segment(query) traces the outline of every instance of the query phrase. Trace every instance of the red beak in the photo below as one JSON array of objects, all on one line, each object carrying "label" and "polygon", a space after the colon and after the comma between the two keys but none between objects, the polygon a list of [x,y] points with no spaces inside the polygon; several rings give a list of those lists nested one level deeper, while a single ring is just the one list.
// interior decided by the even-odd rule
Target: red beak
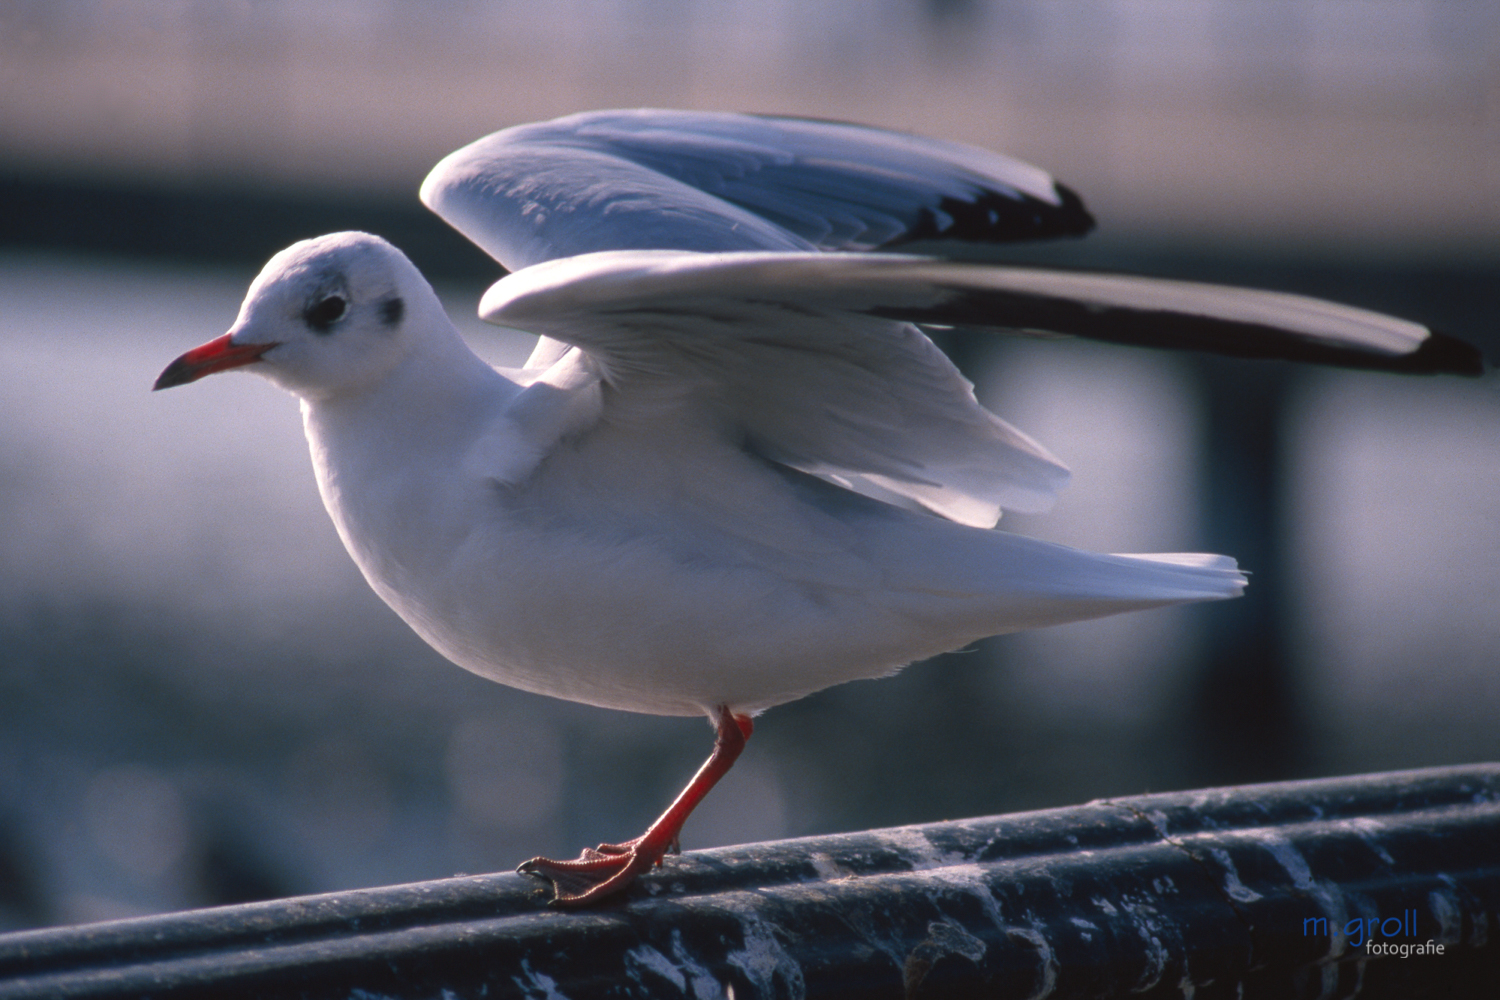
[{"label": "red beak", "polygon": [[153,391],[190,383],[208,375],[249,364],[258,361],[265,352],[278,345],[277,342],[246,344],[232,344],[230,334],[226,334],[185,353],[169,364],[153,385]]}]

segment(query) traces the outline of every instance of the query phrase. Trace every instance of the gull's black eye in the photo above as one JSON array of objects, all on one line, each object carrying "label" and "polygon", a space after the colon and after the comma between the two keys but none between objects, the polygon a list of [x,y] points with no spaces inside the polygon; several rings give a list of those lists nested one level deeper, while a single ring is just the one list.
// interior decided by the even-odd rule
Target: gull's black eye
[{"label": "gull's black eye", "polygon": [[304,320],[315,333],[327,333],[333,325],[347,313],[348,302],[340,295],[329,295],[310,306],[303,313]]}]

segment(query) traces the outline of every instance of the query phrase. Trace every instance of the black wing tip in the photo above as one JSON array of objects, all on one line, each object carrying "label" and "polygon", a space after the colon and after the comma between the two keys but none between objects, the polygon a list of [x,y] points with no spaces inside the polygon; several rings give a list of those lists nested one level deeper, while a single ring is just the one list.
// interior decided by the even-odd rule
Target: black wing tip
[{"label": "black wing tip", "polygon": [[1136,347],[1198,352],[1257,360],[1272,360],[1411,375],[1456,375],[1477,378],[1485,373],[1485,361],[1479,348],[1464,339],[1433,331],[1414,349],[1401,355],[1306,338],[1284,328],[1250,322],[1160,310],[1094,306],[1067,298],[1013,291],[983,290],[949,286],[939,305],[872,308],[869,314],[919,324],[1047,332]]},{"label": "black wing tip", "polygon": [[1412,365],[1407,370],[1419,373],[1438,374],[1450,374],[1468,377],[1480,377],[1485,373],[1486,365],[1482,351],[1475,345],[1462,339],[1433,329],[1415,352],[1405,356],[1403,360]]},{"label": "black wing tip", "polygon": [[1465,377],[1481,377],[1485,372],[1485,361],[1480,349],[1468,341],[1429,329],[1428,335],[1416,349],[1408,353],[1395,355],[1327,344],[1303,343],[1269,356],[1291,361],[1406,375],[1455,375]]},{"label": "black wing tip", "polygon": [[892,249],[905,244],[928,241],[979,244],[995,244],[1083,236],[1095,228],[1097,222],[1076,193],[1064,185],[1054,182],[1057,204],[1021,192],[985,190],[970,198],[944,197],[934,209],[928,206],[921,209],[915,222],[901,235],[881,245],[881,249]]},{"label": "black wing tip", "polygon": [[1088,211],[1079,195],[1066,185],[1054,181],[1054,189],[1060,201],[1059,213],[1056,218],[1058,228],[1053,231],[1057,236],[1084,236],[1096,228],[1097,222],[1092,213]]}]

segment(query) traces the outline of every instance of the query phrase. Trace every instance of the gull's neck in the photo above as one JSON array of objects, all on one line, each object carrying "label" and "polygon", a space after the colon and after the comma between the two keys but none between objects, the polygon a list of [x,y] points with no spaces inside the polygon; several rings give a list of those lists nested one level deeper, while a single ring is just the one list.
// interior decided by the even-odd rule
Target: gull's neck
[{"label": "gull's neck", "polygon": [[302,400],[305,428],[315,449],[320,441],[330,447],[357,447],[367,442],[387,454],[406,445],[428,449],[479,419],[488,419],[511,400],[520,388],[475,355],[434,301],[436,314],[421,317],[424,327],[420,340],[392,369],[373,382],[348,391]]},{"label": "gull's neck", "polygon": [[322,499],[348,544],[359,523],[399,516],[395,509],[408,497],[450,482],[475,444],[504,420],[504,409],[521,389],[474,354],[443,314],[428,319],[420,342],[384,376],[353,391],[302,400],[304,426]]}]

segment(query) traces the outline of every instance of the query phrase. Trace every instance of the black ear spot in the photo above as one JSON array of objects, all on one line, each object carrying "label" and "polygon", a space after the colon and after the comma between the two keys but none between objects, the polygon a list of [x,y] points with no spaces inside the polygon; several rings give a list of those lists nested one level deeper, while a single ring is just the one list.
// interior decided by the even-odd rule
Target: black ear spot
[{"label": "black ear spot", "polygon": [[404,301],[397,295],[380,302],[378,307],[380,316],[385,325],[392,326],[399,324],[404,315]]},{"label": "black ear spot", "polygon": [[326,296],[310,306],[303,313],[304,320],[313,331],[321,334],[329,332],[333,324],[343,318],[348,309],[347,299],[335,294]]}]

